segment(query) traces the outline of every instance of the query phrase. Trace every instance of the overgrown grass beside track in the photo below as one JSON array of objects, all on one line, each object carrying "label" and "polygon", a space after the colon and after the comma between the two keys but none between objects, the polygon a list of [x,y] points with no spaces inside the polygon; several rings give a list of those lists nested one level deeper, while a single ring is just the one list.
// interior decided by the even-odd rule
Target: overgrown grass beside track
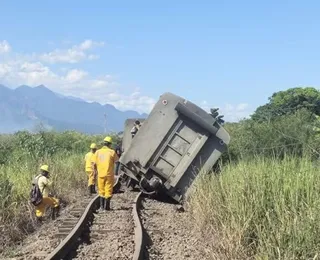
[{"label": "overgrown grass beside track", "polygon": [[84,171],[84,154],[89,151],[89,146],[91,142],[101,143],[103,136],[89,136],[74,132],[55,133],[53,132],[40,132],[36,134],[32,134],[27,132],[20,132],[13,135],[4,135],[0,136],[0,231],[2,235],[0,238],[0,251],[12,242],[20,240],[25,235],[34,230],[35,226],[34,208],[29,202],[29,195],[32,179],[39,173],[39,169],[42,164],[48,164],[50,168],[50,177],[53,182],[52,190],[54,195],[58,197],[64,204],[68,204],[78,200],[86,191],[86,175]]},{"label": "overgrown grass beside track", "polygon": [[293,114],[278,117],[274,120],[259,122],[251,120],[245,120],[238,123],[226,125],[232,139],[227,151],[222,158],[223,165],[219,174],[202,174],[196,182],[190,198],[190,203],[195,222],[210,245],[209,250],[213,259],[319,259],[320,255],[320,185],[319,162],[320,149],[319,120],[314,118],[308,111],[300,110]]},{"label": "overgrown grass beside track", "polygon": [[[0,213],[1,234],[5,234],[0,241],[3,246],[10,242],[19,240],[26,234],[34,229],[34,207],[28,202],[32,179],[39,171],[40,162],[35,160],[31,160],[17,163],[11,163],[4,166],[0,166]],[[54,195],[63,201],[69,203],[77,199],[85,189],[85,175],[83,171],[83,158],[82,154],[77,154],[66,157],[60,154],[47,159],[43,158],[42,162],[50,165],[51,178],[54,183],[52,191]]]},{"label": "overgrown grass beside track", "polygon": [[286,157],[282,160],[274,159],[266,159],[262,157],[247,161],[243,160],[235,164],[226,165],[220,175],[203,175],[197,182],[191,200],[195,221],[202,231],[207,241],[211,241],[210,252],[215,259],[314,259],[319,254],[320,242],[320,177],[318,167],[307,157],[300,158],[294,157]]}]

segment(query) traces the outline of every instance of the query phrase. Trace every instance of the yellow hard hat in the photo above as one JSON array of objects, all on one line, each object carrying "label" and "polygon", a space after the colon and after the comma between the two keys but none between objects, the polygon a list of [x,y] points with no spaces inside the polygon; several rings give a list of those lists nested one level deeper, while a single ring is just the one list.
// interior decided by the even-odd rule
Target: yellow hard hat
[{"label": "yellow hard hat", "polygon": [[49,168],[48,165],[43,165],[39,168],[44,171],[49,172]]},{"label": "yellow hard hat", "polygon": [[105,137],[104,141],[107,142],[112,143],[112,138],[110,136],[106,136],[108,137]]},{"label": "yellow hard hat", "polygon": [[93,142],[90,146],[91,149],[93,149],[97,148],[97,145],[94,143]]}]

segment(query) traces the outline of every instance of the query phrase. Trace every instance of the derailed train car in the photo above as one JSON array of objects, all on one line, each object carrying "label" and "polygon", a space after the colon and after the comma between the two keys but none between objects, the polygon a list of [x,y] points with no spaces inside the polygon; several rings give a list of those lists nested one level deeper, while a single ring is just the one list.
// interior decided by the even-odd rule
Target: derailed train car
[{"label": "derailed train car", "polygon": [[225,151],[230,140],[230,136],[226,131],[217,121],[217,119],[193,103],[178,96],[171,93],[164,93],[160,98],[143,124],[138,132],[132,140],[130,146],[125,150],[120,159],[121,168],[126,178],[138,185],[143,192],[151,194],[158,192],[164,192],[178,202],[182,202],[190,186],[200,171],[210,171],[221,155]]}]

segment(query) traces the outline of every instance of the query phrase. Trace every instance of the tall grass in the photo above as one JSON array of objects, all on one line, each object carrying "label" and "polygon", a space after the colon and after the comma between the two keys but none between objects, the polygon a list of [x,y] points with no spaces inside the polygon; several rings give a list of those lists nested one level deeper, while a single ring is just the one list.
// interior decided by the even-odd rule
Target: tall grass
[{"label": "tall grass", "polygon": [[[0,250],[12,242],[19,240],[35,228],[34,219],[35,221],[34,207],[29,202],[29,196],[32,180],[38,174],[41,164],[48,164],[50,168],[51,176],[53,183],[52,191],[54,196],[58,197],[64,205],[80,199],[81,195],[86,191],[86,175],[84,171],[84,154],[89,151],[90,142],[94,142],[100,145],[105,135],[98,135],[92,136],[79,133],[72,131],[67,131],[62,133],[41,131],[37,133],[33,133],[22,131],[11,135],[0,135],[0,233],[4,235],[0,237]],[[116,145],[118,137],[112,133]]]},{"label": "tall grass", "polygon": [[220,175],[202,175],[197,181],[191,199],[191,203],[195,221],[209,242],[211,238],[210,248],[213,259],[316,259],[320,251],[320,177],[318,168],[306,157],[300,158],[286,157],[282,160],[258,158],[250,161],[240,161],[234,165],[230,164],[224,167]]},{"label": "tall grass", "polygon": [[52,192],[57,197],[64,203],[71,203],[78,199],[86,190],[86,176],[84,172],[83,158],[83,154],[77,154],[66,156],[63,154],[58,154],[49,158],[43,158],[39,160],[25,160],[17,162],[11,162],[5,165],[0,166],[0,230],[4,236],[0,239],[0,243],[4,246],[20,239],[25,235],[34,230],[35,224],[34,206],[29,203],[29,196],[32,180],[39,172],[39,168],[42,163],[48,164],[50,168],[50,177],[53,181]]}]

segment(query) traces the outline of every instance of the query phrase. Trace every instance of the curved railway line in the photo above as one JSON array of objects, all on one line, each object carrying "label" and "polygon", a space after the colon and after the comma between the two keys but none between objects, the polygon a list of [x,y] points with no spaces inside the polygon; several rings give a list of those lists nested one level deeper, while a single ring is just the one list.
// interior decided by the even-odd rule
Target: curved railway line
[{"label": "curved railway line", "polygon": [[[175,204],[160,201],[149,198],[139,191],[127,191],[116,192],[113,196],[110,211],[102,212],[98,211],[99,203],[99,196],[92,197],[88,204],[83,208],[76,207],[69,212],[68,218],[65,218],[58,228],[58,232],[54,236],[60,238],[60,243],[50,254],[42,255],[41,259],[50,260],[78,260],[93,259],[97,260],[102,259],[128,259],[139,260],[143,259],[147,260],[160,259],[206,259],[204,255],[198,254],[194,247],[198,248],[197,241],[191,234],[187,234],[183,225],[191,220],[185,219],[189,216],[183,214]],[[194,244],[190,247],[190,241]],[[75,218],[71,218],[72,214]],[[196,258],[192,257],[196,254]]]},{"label": "curved railway line", "polygon": [[35,236],[32,240],[38,239],[39,242],[29,244],[25,243],[22,250],[12,258],[4,258],[14,260],[61,260],[106,259],[110,260],[131,259],[138,260],[142,259],[149,260],[174,259],[178,260],[187,259],[209,259],[204,253],[204,245],[194,235],[190,227],[191,219],[187,212],[180,211],[176,204],[167,200],[163,201],[153,199],[149,196],[139,191],[126,189],[115,192],[111,201],[111,211],[99,211],[99,196],[93,196],[84,198],[68,211],[56,220],[50,224],[50,228],[39,236]]},{"label": "curved railway line", "polygon": [[60,239],[60,243],[51,253],[44,258],[45,260],[88,259],[131,259],[138,260],[143,259],[144,247],[144,233],[139,214],[139,209],[141,205],[142,192],[128,191],[122,191],[114,193],[111,203],[111,211],[99,212],[99,195],[95,196],[89,200],[83,202],[81,207],[77,207],[71,210],[68,218],[64,219],[62,223],[58,228],[58,232],[54,235]]}]

